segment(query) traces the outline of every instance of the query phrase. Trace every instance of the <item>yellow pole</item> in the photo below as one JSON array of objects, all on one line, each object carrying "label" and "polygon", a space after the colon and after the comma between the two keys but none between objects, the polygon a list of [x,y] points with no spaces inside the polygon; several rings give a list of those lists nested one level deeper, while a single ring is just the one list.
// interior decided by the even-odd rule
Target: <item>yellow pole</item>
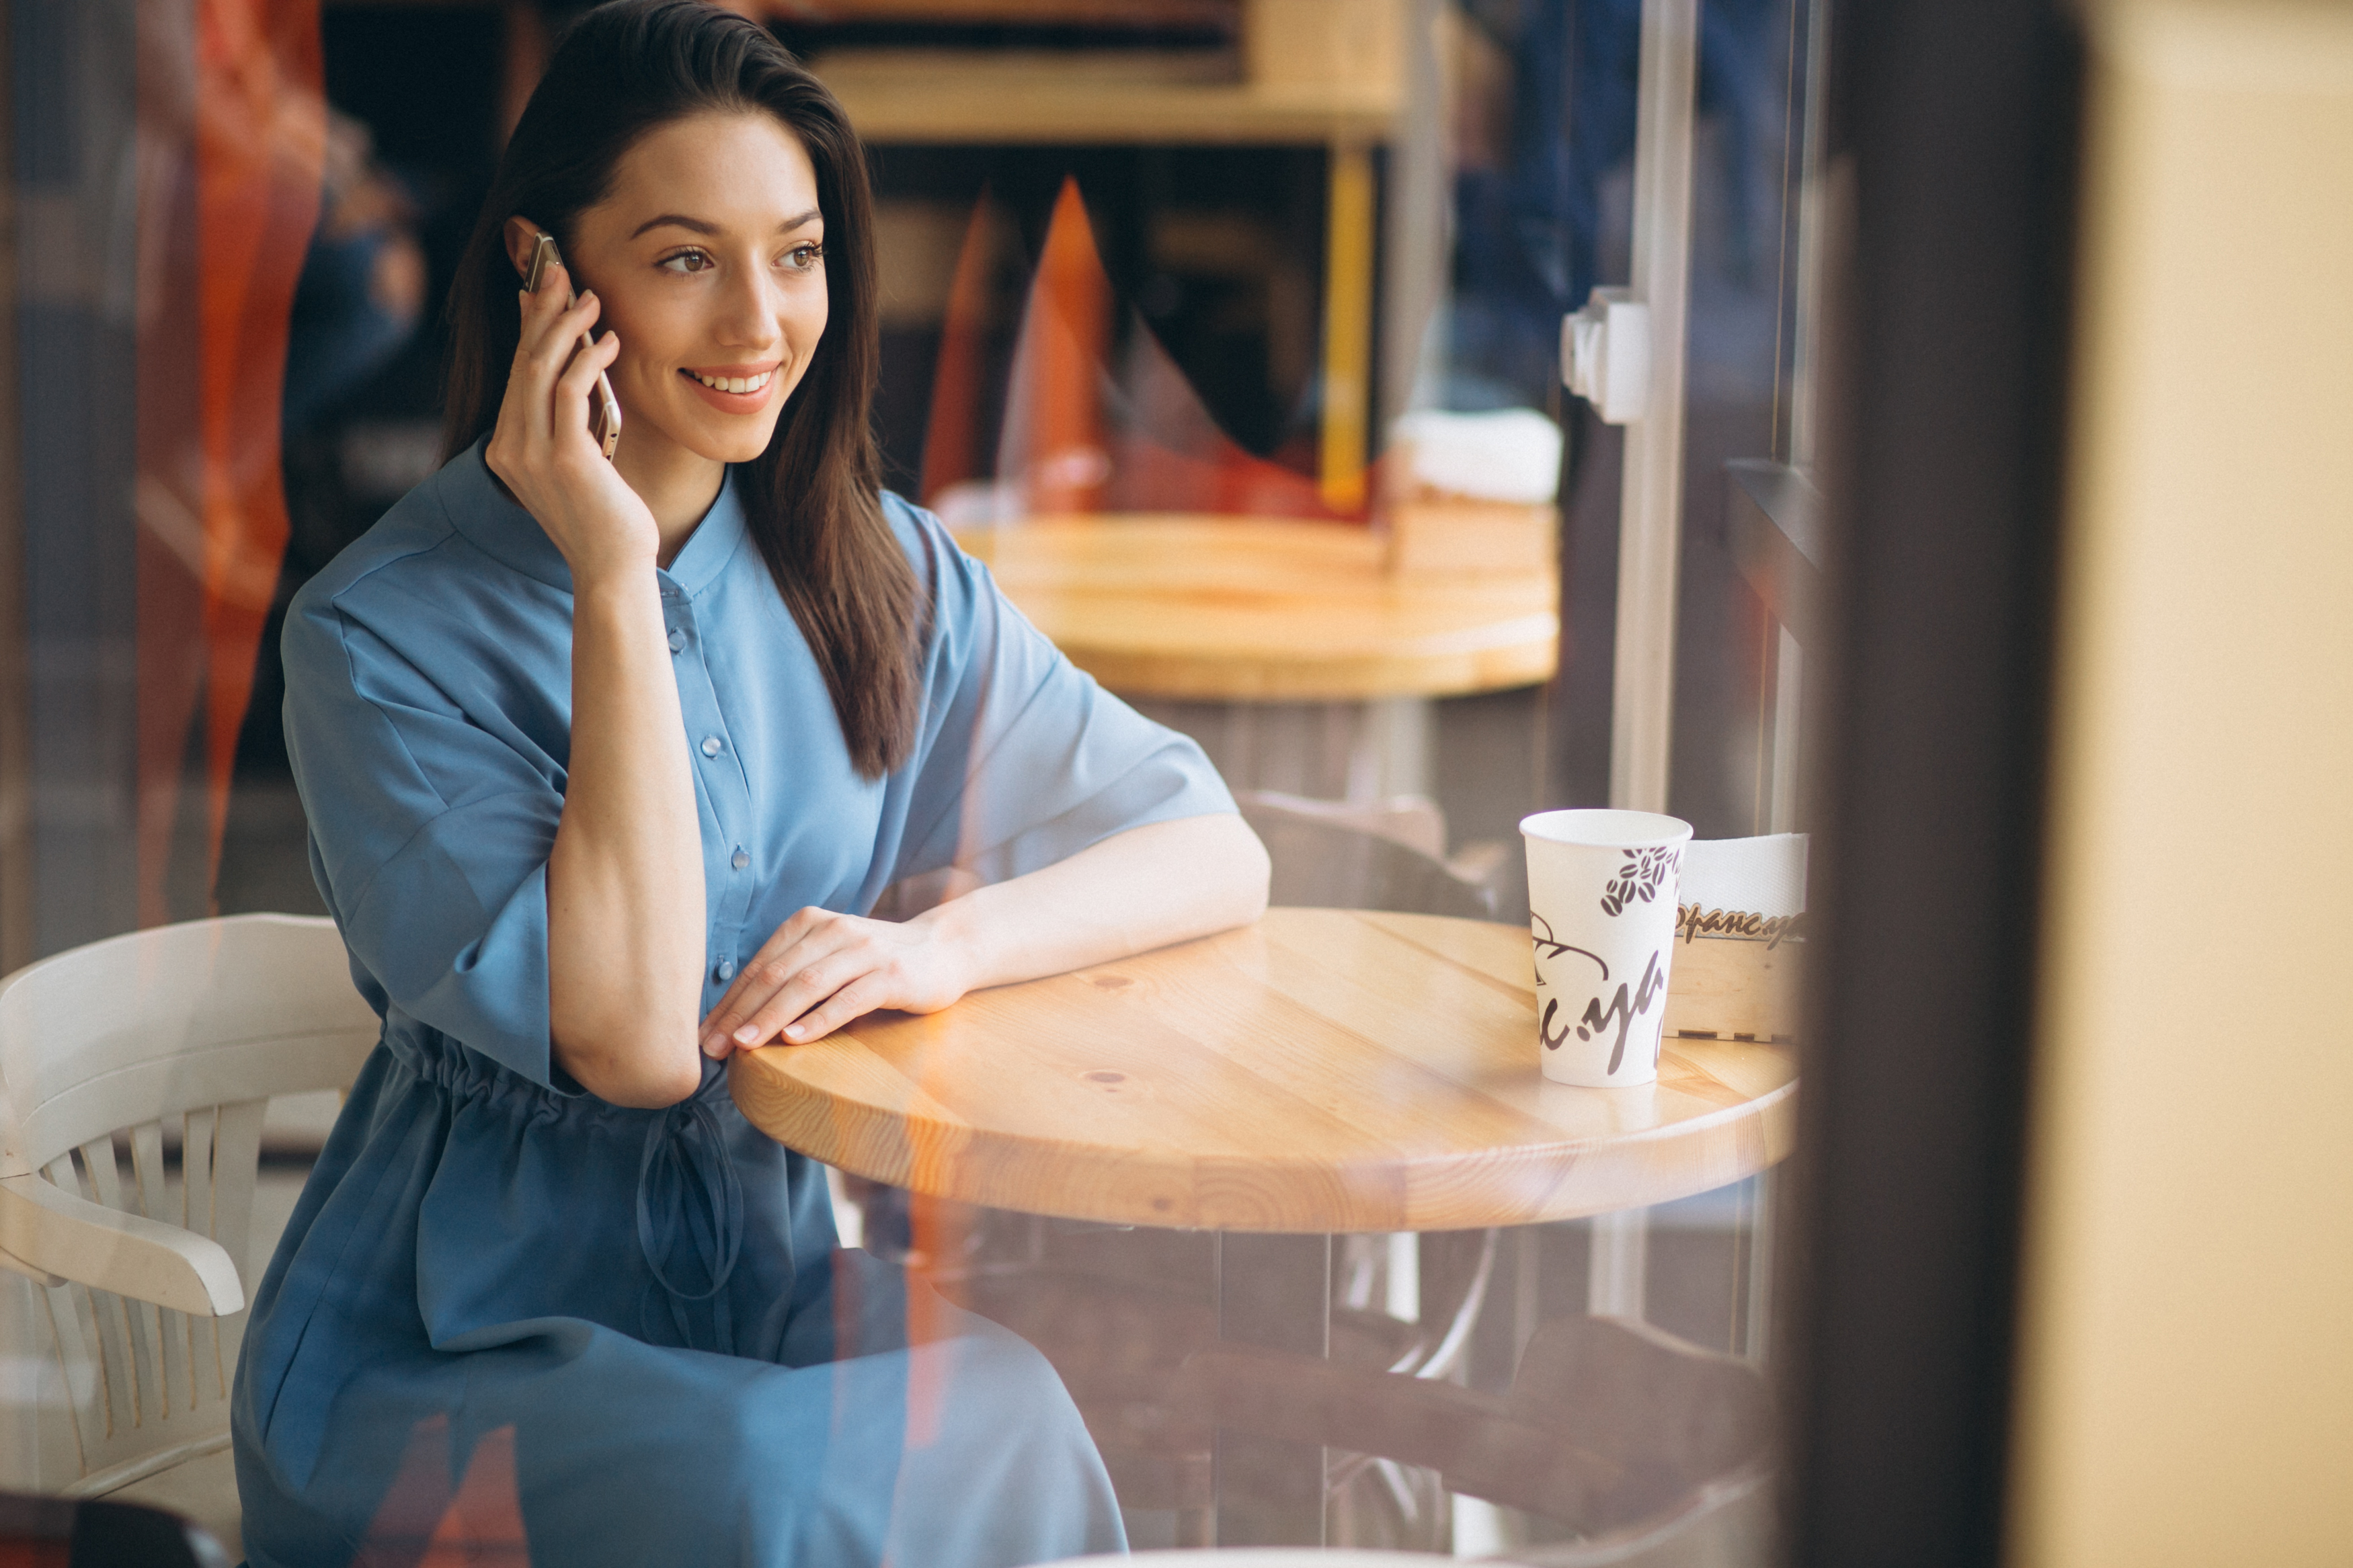
[{"label": "yellow pole", "polygon": [[1365,503],[1367,452],[1367,419],[1373,302],[1374,211],[1372,159],[1368,147],[1357,143],[1331,149],[1327,227],[1319,489],[1322,500],[1334,509],[1352,510]]}]

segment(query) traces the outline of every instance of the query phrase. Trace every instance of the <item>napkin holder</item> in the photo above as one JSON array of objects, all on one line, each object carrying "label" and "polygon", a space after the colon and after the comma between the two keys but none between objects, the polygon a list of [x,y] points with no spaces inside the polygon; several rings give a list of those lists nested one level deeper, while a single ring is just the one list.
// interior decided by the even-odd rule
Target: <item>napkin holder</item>
[{"label": "napkin holder", "polygon": [[1682,858],[1676,936],[1662,1027],[1670,1035],[1775,1040],[1793,1038],[1799,1029],[1804,954],[1808,838],[1802,834],[1691,841]]},{"label": "napkin holder", "polygon": [[1680,904],[1662,1028],[1667,1035],[1769,1041],[1793,1039],[1799,1026],[1805,942],[1803,913],[1773,916],[1694,905]]}]

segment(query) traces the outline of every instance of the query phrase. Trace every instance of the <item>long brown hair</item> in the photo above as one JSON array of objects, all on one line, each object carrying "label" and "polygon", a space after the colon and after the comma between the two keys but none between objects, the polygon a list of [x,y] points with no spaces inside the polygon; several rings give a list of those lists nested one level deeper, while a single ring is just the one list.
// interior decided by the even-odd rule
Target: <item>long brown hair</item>
[{"label": "long brown hair", "polygon": [[749,530],[824,675],[855,767],[871,779],[902,763],[912,749],[918,704],[915,663],[923,606],[915,574],[880,508],[880,464],[870,421],[880,353],[871,199],[863,152],[836,99],[759,25],[697,0],[619,0],[585,14],[565,36],[509,141],[450,292],[451,346],[446,379],[445,460],[470,447],[494,426],[520,336],[515,276],[502,234],[508,217],[524,214],[571,251],[578,215],[605,198],[620,158],[651,130],[697,113],[767,111],[800,138],[814,166],[824,224],[828,318],[819,350],[786,405],[767,449],[737,473]]}]

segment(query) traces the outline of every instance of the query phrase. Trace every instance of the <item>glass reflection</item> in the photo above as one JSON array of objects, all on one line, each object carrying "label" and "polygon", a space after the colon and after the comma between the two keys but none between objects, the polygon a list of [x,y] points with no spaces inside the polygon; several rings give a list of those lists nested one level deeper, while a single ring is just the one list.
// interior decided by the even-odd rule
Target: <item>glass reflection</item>
[{"label": "glass reflection", "polygon": [[[1630,272],[1641,7],[1635,0],[1438,0],[1395,8],[1397,119],[1378,136],[874,135],[881,380],[874,415],[887,484],[933,510],[971,546],[1058,518],[1139,530],[1150,517],[1281,520],[1339,537],[1390,600],[1493,577],[1558,589],[1558,674],[1394,691],[1119,689],[1214,762],[1271,855],[1275,902],[1517,925],[1528,912],[1515,822],[1529,810],[1609,798],[1624,435],[1561,389],[1560,318]],[[61,222],[104,274],[67,308],[20,264],[19,386],[90,385],[100,366],[136,418],[59,420],[29,393],[23,412],[32,795],[13,957],[215,911],[320,910],[283,729],[280,633],[292,597],[437,465],[442,300],[503,142],[571,8],[206,5],[87,7],[70,37],[17,39],[18,77],[135,38],[110,86],[132,126],[28,133],[47,100],[21,95],[15,121],[28,170],[25,225],[27,255]],[[1287,1540],[1559,1560],[1683,1519],[1737,1561],[1762,1561],[1763,1360],[1772,1310],[1769,1173],[1676,1197],[1636,1217],[1275,1237],[1021,1213],[837,1173],[831,1194],[845,1241],[918,1282],[881,1311],[902,1340],[936,1342],[968,1311],[1028,1339],[1071,1393],[1135,1546]],[[1741,553],[1742,458],[1804,479],[1807,110],[1820,25],[1795,0],[1708,0],[1696,10],[1692,252],[1668,807],[1715,840],[1804,827],[1794,745],[1800,646]],[[1139,95],[1254,81],[1271,5],[1159,0],[1141,5],[1019,6],[978,24],[890,5],[765,18],[846,95],[954,47],[978,68],[1108,72]],[[468,1432],[427,1413],[410,1420],[375,1524],[385,1542],[514,1551],[530,1457],[512,1423]],[[877,1394],[910,1432],[935,1433],[951,1385]],[[290,1126],[271,1147],[286,1207],[319,1136]],[[1213,595],[1224,608],[1291,584],[1249,564]],[[1312,644],[1338,635],[1288,602],[1273,614]],[[975,790],[984,814],[1026,795],[1025,778]],[[1139,574],[1173,583],[1202,563],[1172,553]],[[881,906],[912,915],[943,889],[914,888]],[[681,1155],[679,1192],[711,1173]]]}]

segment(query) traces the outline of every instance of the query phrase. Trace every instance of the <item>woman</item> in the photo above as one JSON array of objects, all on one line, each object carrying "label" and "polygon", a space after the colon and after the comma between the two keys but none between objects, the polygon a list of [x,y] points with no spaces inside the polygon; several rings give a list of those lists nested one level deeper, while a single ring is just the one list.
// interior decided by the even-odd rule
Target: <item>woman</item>
[{"label": "woman", "polygon": [[[830,96],[755,26],[697,3],[633,0],[588,14],[564,43],[515,131],[454,290],[448,463],[298,595],[287,619],[287,732],[311,828],[313,868],[385,1028],[254,1300],[234,1412],[247,1546],[256,1568],[293,1568],[416,1549],[455,1493],[475,1507],[506,1465],[535,1562],[1004,1564],[1119,1546],[1119,1518],[1098,1459],[1051,1369],[1009,1333],[933,1302],[913,1343],[900,1275],[838,1245],[820,1169],[749,1128],[725,1093],[724,1060],[747,1046],[812,1041],[871,1008],[944,1008],[969,989],[1061,971],[1250,921],[1264,904],[1266,860],[1198,749],[1104,695],[1031,630],[930,517],[878,490],[868,417],[878,355],[872,227],[860,151]],[[602,371],[627,415],[609,463],[588,433],[588,403]],[[899,924],[862,917],[892,887],[961,893]],[[568,261],[517,302],[509,294],[543,230]]]}]

